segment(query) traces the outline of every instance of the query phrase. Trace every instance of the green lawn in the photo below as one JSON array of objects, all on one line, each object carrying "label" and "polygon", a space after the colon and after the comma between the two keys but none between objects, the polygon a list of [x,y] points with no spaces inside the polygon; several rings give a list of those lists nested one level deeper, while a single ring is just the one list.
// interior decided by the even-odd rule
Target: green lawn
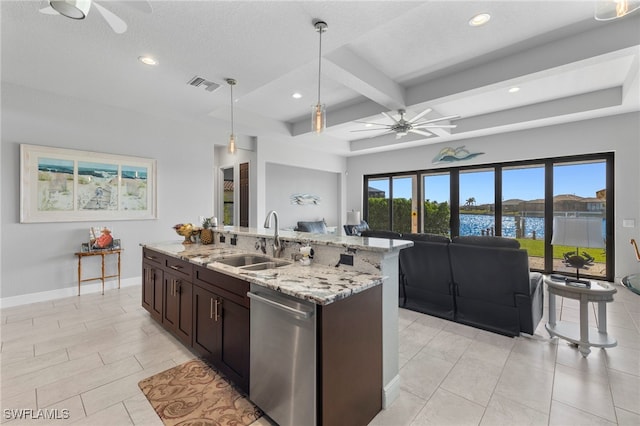
[{"label": "green lawn", "polygon": [[[522,248],[526,250],[530,256],[539,257],[544,257],[544,240],[518,239]],[[585,252],[594,258],[596,263],[606,263],[606,254],[604,249],[586,249],[580,248],[580,253]],[[564,253],[572,251],[575,251],[575,247],[561,246],[557,246],[553,245],[553,258],[562,259]]]}]

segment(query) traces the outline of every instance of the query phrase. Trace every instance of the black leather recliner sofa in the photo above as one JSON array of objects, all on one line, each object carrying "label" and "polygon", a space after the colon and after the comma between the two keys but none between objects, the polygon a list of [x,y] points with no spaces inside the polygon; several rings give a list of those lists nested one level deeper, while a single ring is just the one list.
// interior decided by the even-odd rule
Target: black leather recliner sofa
[{"label": "black leather recliner sofa", "polygon": [[515,336],[521,333],[533,334],[542,317],[543,305],[543,279],[540,273],[529,271],[528,256],[526,250],[521,249],[518,240],[499,237],[486,237],[466,236],[454,237],[449,246],[449,250],[456,306],[455,321],[503,334]]},{"label": "black leather recliner sofa", "polygon": [[414,241],[414,247],[401,250],[399,257],[400,267],[400,303],[402,307],[506,335],[515,336],[521,333],[533,334],[542,317],[543,301],[542,274],[529,271],[527,251],[521,249],[517,240],[500,237],[478,237],[474,236],[454,237],[452,242],[446,237],[428,234],[403,234],[398,238]]},{"label": "black leather recliner sofa", "polygon": [[455,302],[453,294],[453,283],[449,258],[449,238],[443,236],[430,234],[403,234],[401,238],[415,242],[413,247],[401,250],[399,258],[400,266],[400,282],[402,299],[401,304],[405,308],[451,320],[455,320]]}]

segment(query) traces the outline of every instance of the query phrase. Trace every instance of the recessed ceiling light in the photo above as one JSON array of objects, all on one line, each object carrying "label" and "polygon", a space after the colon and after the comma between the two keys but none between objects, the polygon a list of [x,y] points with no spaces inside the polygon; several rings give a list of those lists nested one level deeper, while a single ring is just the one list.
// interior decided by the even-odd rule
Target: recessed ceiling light
[{"label": "recessed ceiling light", "polygon": [[152,65],[150,66],[156,65],[158,64],[157,60],[154,59],[154,58],[147,56],[139,56],[138,59],[141,62],[147,65]]},{"label": "recessed ceiling light", "polygon": [[491,16],[487,13],[480,13],[471,18],[468,22],[469,25],[473,27],[481,26],[485,24],[490,20]]},{"label": "recessed ceiling light", "polygon": [[510,93],[515,93],[519,91],[520,91],[520,87],[515,86],[508,89],[509,94]]},{"label": "recessed ceiling light", "polygon": [[297,92],[292,94],[292,98],[297,99],[298,99],[302,98],[302,94]]},{"label": "recessed ceiling light", "polygon": [[365,127],[371,127],[374,125],[371,123],[367,123],[366,122]]}]

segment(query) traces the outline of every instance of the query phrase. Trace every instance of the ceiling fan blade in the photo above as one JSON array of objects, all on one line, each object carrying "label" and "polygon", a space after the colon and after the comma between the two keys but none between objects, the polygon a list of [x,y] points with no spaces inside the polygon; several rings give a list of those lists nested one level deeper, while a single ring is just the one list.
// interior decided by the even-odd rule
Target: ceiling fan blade
[{"label": "ceiling fan blade", "polygon": [[431,137],[432,135],[432,133],[420,130],[416,130],[415,128],[412,129],[408,131],[410,132],[424,136]]},{"label": "ceiling fan blade", "polygon": [[386,112],[382,112],[382,114],[388,118],[390,118],[394,123],[399,124],[399,120],[398,120]]},{"label": "ceiling fan blade", "polygon": [[116,34],[121,34],[127,31],[127,24],[123,20],[113,13],[107,9],[97,3],[93,2],[93,4],[96,8],[101,14]]},{"label": "ceiling fan blade", "polygon": [[407,121],[410,123],[414,123],[425,115],[431,112],[432,110],[432,108],[428,108],[418,114],[414,117],[411,119]]},{"label": "ceiling fan blade", "polygon": [[121,0],[117,3],[121,3],[139,11],[145,13],[152,13],[153,10],[150,1],[144,0]]},{"label": "ceiling fan blade", "polygon": [[351,130],[351,132],[357,132],[372,131],[389,130],[389,128],[387,127],[383,127],[379,128],[371,128],[356,130]]},{"label": "ceiling fan blade", "polygon": [[382,126],[386,126],[388,127],[389,125],[385,123],[365,122],[367,121],[353,121],[356,123],[364,124],[377,125]]},{"label": "ceiling fan blade", "polygon": [[461,117],[458,115],[450,115],[452,116],[441,117],[428,120],[417,123],[414,124],[416,125],[420,125],[432,123],[439,121],[454,119],[457,119]]},{"label": "ceiling fan blade", "polygon": [[455,128],[458,126],[454,124],[426,124],[424,125],[415,125],[411,127],[414,129],[418,129],[437,128]]}]

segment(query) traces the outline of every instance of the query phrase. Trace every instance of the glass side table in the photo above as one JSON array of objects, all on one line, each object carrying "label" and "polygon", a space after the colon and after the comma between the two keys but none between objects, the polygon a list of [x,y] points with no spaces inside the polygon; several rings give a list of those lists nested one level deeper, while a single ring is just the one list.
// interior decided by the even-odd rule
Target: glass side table
[{"label": "glass side table", "polygon": [[[579,350],[583,357],[587,357],[591,351],[590,347],[600,347],[605,348],[617,346],[617,340],[607,334],[606,303],[613,301],[613,295],[618,291],[611,284],[601,281],[589,280],[590,286],[577,285],[569,281],[555,280],[547,276],[544,280],[548,288],[549,321],[545,326],[550,336],[557,336],[577,345]],[[562,321],[556,321],[556,295],[580,301],[580,323],[576,324],[572,322]],[[588,302],[594,302],[598,304],[598,328],[589,327],[588,320]]]},{"label": "glass side table", "polygon": [[627,276],[622,279],[622,284],[628,288],[633,292],[640,295],[640,274],[633,274]]},{"label": "glass side table", "polygon": [[[102,295],[104,295],[104,291],[105,279],[118,277],[118,289],[120,289],[121,267],[121,251],[124,249],[112,249],[110,250],[100,250],[84,252],[76,252],[75,254],[78,258],[78,296],[80,296],[80,287],[82,282],[98,280],[102,280]],[[89,256],[101,256],[101,275],[97,277],[86,278],[82,279],[82,259]],[[117,274],[109,275],[105,275],[105,255],[117,255]]]}]

